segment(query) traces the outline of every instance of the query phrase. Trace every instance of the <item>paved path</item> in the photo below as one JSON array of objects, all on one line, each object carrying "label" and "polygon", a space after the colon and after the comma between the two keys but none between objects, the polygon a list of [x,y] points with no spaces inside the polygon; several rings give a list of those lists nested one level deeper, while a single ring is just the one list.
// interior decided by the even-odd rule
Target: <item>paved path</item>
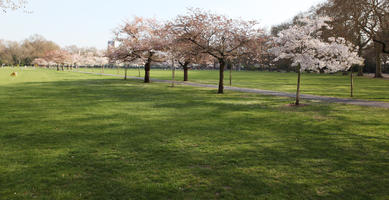
[{"label": "paved path", "polygon": [[[321,96],[311,95],[305,95],[303,94],[299,97],[302,99],[311,100],[315,100],[332,103],[339,103],[355,105],[364,106],[376,107],[383,108],[389,108],[389,103],[385,102],[373,101],[359,100],[355,99],[341,98]],[[225,87],[226,90],[242,92],[254,93],[266,95],[285,97],[289,97],[294,98],[295,94],[293,93],[281,92],[265,90],[257,89],[244,88],[234,87]],[[193,86],[198,87],[214,88],[218,88],[218,85],[204,84],[189,82],[176,81],[176,84]],[[88,72],[75,71],[80,73],[100,75],[108,76],[112,76],[124,78],[124,75],[107,74]],[[171,83],[171,80],[166,80],[150,79],[154,82],[158,82]],[[138,77],[128,76],[128,79],[132,79],[143,80],[143,77]]]}]

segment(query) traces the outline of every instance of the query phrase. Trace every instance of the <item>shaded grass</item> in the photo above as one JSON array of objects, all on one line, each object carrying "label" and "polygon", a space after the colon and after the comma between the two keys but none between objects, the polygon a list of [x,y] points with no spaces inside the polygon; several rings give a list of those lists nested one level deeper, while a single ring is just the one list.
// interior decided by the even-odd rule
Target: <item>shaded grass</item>
[{"label": "shaded grass", "polygon": [[182,86],[170,89],[167,84],[144,84],[139,81],[124,81],[108,77],[41,70],[31,70],[20,72],[18,78],[9,78],[9,71],[0,70],[0,199],[224,199],[389,199],[389,127],[387,110],[346,105],[305,102],[308,106],[299,108],[286,106],[292,99],[271,97],[252,94],[230,92],[224,95],[216,95],[214,90]]},{"label": "shaded grass", "polygon": [[[294,93],[296,91],[297,77],[296,73],[263,72],[247,71],[233,71],[233,86],[238,87],[253,88]],[[315,95],[348,98],[350,97],[350,77],[339,74],[332,75],[326,74],[313,74],[303,73],[302,78],[302,84],[301,89],[303,94],[310,94]],[[354,99],[360,99],[389,102],[389,80],[381,79],[375,79],[367,77],[359,77],[355,76],[355,84]],[[218,71],[196,71],[189,71],[189,81],[210,84],[218,84]],[[152,78],[167,80],[171,80],[171,71],[167,70],[152,70],[151,73]],[[120,74],[124,74],[124,69],[105,69],[105,73]],[[177,78],[176,80],[183,80],[183,72],[179,69],[176,74]],[[129,70],[129,76],[138,76],[138,70]],[[88,71],[101,72],[101,69],[87,69],[83,68],[82,71]],[[229,72],[226,71],[225,78],[229,79]],[[229,85],[229,80],[226,80],[225,85]],[[144,73],[142,70],[141,75],[142,77]]]}]

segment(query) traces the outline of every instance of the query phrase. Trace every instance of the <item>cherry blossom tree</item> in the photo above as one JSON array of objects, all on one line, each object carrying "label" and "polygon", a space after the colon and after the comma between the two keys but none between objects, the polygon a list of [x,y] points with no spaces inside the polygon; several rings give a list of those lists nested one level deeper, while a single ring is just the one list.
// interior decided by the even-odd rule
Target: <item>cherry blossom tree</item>
[{"label": "cherry blossom tree", "polygon": [[298,23],[285,30],[281,31],[273,41],[275,46],[269,50],[277,57],[275,61],[282,59],[291,59],[293,63],[293,66],[297,67],[298,77],[296,100],[295,104],[297,105],[301,104],[299,98],[300,94],[301,72],[305,71],[309,71],[320,72],[318,71],[331,72],[344,71],[349,69],[354,64],[363,64],[363,59],[358,56],[358,48],[348,42],[343,38],[336,38],[332,37],[327,40],[321,37],[321,28],[330,28],[326,22],[332,20],[327,17],[319,17],[312,19],[305,17],[300,19]]},{"label": "cherry blossom tree", "polygon": [[59,67],[61,67],[62,71],[64,71],[64,66],[65,64],[69,64],[69,61],[71,57],[69,53],[67,51],[63,50],[55,50],[47,53],[44,57],[45,60],[51,65],[56,65],[57,67],[57,71],[61,70],[60,69]]},{"label": "cherry blossom tree", "polygon": [[[218,61],[220,66],[219,71],[219,86],[218,93],[224,93],[224,70],[228,60],[244,55],[248,53],[256,52],[261,45],[263,33],[262,29],[258,28],[258,23],[255,21],[247,21],[239,19],[232,19],[226,16],[203,11],[199,9],[190,9],[187,15],[178,16],[176,20],[173,23],[173,31],[180,39],[189,43],[199,49],[201,53],[207,54],[213,57]],[[260,52],[253,55],[259,56]]]},{"label": "cherry blossom tree", "polygon": [[40,66],[48,66],[48,63],[45,59],[41,58],[37,58],[33,60],[32,64]]},{"label": "cherry blossom tree", "polygon": [[116,31],[115,34],[116,35],[115,40],[118,44],[118,47],[113,48],[108,54],[112,60],[120,61],[126,63],[130,63],[136,61],[140,61],[144,63],[145,72],[145,76],[144,80],[145,84],[150,82],[150,72],[152,63],[161,62],[165,61],[165,53],[163,52],[166,48],[167,41],[165,32],[161,23],[154,19],[148,19],[137,17],[135,17],[133,21],[127,22]]},{"label": "cherry blossom tree", "polygon": [[189,43],[184,42],[176,40],[169,45],[169,52],[171,55],[172,59],[176,61],[183,69],[184,73],[184,81],[188,81],[188,77],[189,65],[195,63],[203,57],[200,57],[204,54],[200,53],[199,52],[197,48]]},{"label": "cherry blossom tree", "polygon": [[75,67],[80,66],[102,66],[100,67],[107,65],[109,62],[108,57],[105,56],[105,52],[97,50],[98,49],[92,48],[86,48],[68,47],[66,51],[70,54],[66,63],[67,64],[72,67],[75,66]]},{"label": "cherry blossom tree", "polygon": [[99,53],[95,56],[94,57],[94,63],[99,66],[104,66],[108,64],[109,63],[109,59],[107,57],[106,58],[102,52],[97,52]]},{"label": "cherry blossom tree", "polygon": [[203,53],[202,53],[200,48],[198,48],[198,46],[191,43],[186,40],[184,40],[177,35],[174,29],[174,25],[171,21],[165,25],[165,30],[168,34],[167,36],[168,42],[167,49],[169,56],[172,61],[172,66],[174,63],[174,61],[179,64],[180,67],[182,67],[184,74],[184,81],[188,81],[188,72],[191,64],[202,62],[206,59],[210,57]]}]

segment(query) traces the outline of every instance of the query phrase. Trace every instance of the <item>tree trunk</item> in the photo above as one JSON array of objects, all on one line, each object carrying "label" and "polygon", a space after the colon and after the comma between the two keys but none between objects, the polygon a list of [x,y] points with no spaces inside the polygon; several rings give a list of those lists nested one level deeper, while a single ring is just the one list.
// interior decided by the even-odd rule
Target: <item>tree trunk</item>
[{"label": "tree trunk", "polygon": [[138,67],[138,77],[141,77],[141,72],[139,64]]},{"label": "tree trunk", "polygon": [[64,71],[64,66],[62,64],[61,67],[62,71]]},{"label": "tree trunk", "polygon": [[[357,76],[364,76],[363,69],[364,66],[362,65],[358,65],[358,72]],[[362,56],[362,52],[363,46],[359,46],[358,54],[361,58]]]},{"label": "tree trunk", "polygon": [[295,105],[298,105],[296,106],[300,105],[300,92],[301,76],[301,67],[299,64],[297,71],[298,69],[298,80],[297,85],[296,100]]},{"label": "tree trunk", "polygon": [[150,61],[147,61],[145,65],[145,72],[144,83],[150,83],[150,71],[151,65]]},{"label": "tree trunk", "polygon": [[58,64],[57,67],[57,71],[60,71],[59,66]]},{"label": "tree trunk", "polygon": [[175,87],[175,71],[174,60],[172,60],[172,87]]},{"label": "tree trunk", "polygon": [[361,65],[359,65],[358,68],[358,76],[364,76],[363,70],[363,66]]},{"label": "tree trunk", "polygon": [[232,64],[230,67],[229,80],[229,85],[231,88],[232,84]]},{"label": "tree trunk", "polygon": [[382,71],[381,57],[381,53],[377,44],[376,51],[376,67],[375,78],[383,78]]},{"label": "tree trunk", "polygon": [[233,66],[231,62],[229,60],[227,63],[227,67],[229,70],[229,85],[231,88],[232,84],[232,67],[233,69],[232,65]]},{"label": "tree trunk", "polygon": [[183,65],[184,73],[184,81],[188,81],[188,63],[186,63]]},{"label": "tree trunk", "polygon": [[353,67],[351,67],[351,71],[350,82],[351,96],[352,97],[354,96],[353,92],[354,94],[354,82],[353,78],[354,80],[353,75]]},{"label": "tree trunk", "polygon": [[219,85],[218,92],[219,94],[223,94],[224,92],[224,70],[226,63],[224,59],[219,59],[220,68],[219,71]]},{"label": "tree trunk", "polygon": [[127,80],[127,75],[128,71],[127,73],[128,68],[126,66],[125,69],[125,75],[124,80]]}]

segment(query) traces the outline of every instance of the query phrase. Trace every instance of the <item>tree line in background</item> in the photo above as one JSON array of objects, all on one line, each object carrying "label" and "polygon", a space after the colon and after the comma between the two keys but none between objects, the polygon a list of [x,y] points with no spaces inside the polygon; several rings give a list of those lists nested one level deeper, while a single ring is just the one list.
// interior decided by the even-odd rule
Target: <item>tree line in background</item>
[{"label": "tree line in background", "polygon": [[105,51],[98,50],[95,48],[80,48],[76,46],[69,46],[62,48],[54,42],[46,40],[45,38],[39,35],[34,35],[20,42],[12,41],[6,41],[0,40],[0,65],[17,66],[29,66],[33,65],[46,66],[70,66],[68,67],[77,66],[99,66],[108,64],[108,60],[105,55]]}]

